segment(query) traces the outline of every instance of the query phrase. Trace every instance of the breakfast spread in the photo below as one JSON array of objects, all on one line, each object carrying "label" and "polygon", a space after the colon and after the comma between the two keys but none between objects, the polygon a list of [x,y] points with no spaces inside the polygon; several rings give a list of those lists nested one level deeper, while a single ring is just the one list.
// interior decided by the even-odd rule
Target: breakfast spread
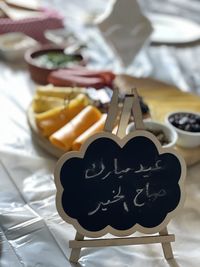
[{"label": "breakfast spread", "polygon": [[[112,94],[112,90],[107,87],[99,89],[82,87],[60,87],[50,84],[46,86],[38,86],[34,95],[31,107],[38,133],[46,139],[52,145],[62,151],[79,150],[80,148],[89,137],[96,133],[103,131]],[[146,103],[143,100],[140,96],[140,104],[142,109],[143,117],[149,116],[149,109]],[[109,79],[111,73],[103,71],[98,75],[104,77],[104,80]],[[90,75],[97,75],[97,72],[92,71],[87,73]],[[117,129],[115,127],[112,132],[116,133]],[[131,116],[130,121],[135,120]]]}]

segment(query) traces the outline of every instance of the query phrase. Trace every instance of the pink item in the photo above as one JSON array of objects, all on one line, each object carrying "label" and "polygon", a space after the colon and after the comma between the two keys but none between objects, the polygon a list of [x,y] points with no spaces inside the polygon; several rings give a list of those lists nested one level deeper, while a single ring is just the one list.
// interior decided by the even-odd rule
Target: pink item
[{"label": "pink item", "polygon": [[21,32],[29,36],[42,43],[46,43],[49,42],[45,39],[44,35],[44,32],[49,29],[56,29],[63,28],[64,26],[63,21],[63,17],[59,15],[56,11],[52,10],[51,10],[46,9],[42,10],[43,14],[41,17],[24,19],[18,20],[13,20],[8,18],[4,18],[0,19],[0,34],[2,34],[12,32]]}]

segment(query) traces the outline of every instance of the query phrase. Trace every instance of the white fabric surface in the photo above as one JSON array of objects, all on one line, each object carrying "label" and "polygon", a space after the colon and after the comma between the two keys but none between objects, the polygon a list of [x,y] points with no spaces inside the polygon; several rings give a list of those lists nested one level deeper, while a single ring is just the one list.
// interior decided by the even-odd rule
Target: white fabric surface
[{"label": "white fabric surface", "polygon": [[[51,158],[33,143],[30,135],[30,131],[26,119],[26,110],[30,102],[34,87],[26,70],[22,68],[20,69],[2,63],[0,66],[0,118],[1,124],[0,147],[0,241],[1,252],[0,265],[2,267],[55,267],[72,266],[68,260],[70,250],[68,247],[68,241],[74,238],[75,232],[71,225],[63,222],[57,213],[55,207],[55,186],[53,180],[52,171],[55,165],[56,160]],[[134,267],[147,266],[151,267],[160,266],[200,267],[200,254],[199,250],[200,238],[200,184],[199,182],[200,164],[189,168],[186,183],[187,198],[184,209],[181,212],[169,225],[169,232],[176,234],[176,241],[173,246],[176,262],[167,263],[163,257],[162,251],[160,245],[146,245],[123,247],[100,248],[92,249],[83,249],[79,263],[82,266],[92,267],[97,266],[136,266]]]},{"label": "white fabric surface", "polygon": [[[32,141],[26,118],[26,111],[34,91],[34,87],[24,66],[17,66],[0,63],[0,119],[1,123],[0,130],[0,224],[0,267],[54,267],[75,266],[67,261],[70,253],[68,241],[74,238],[75,230],[61,219],[55,210],[55,187],[52,173],[56,160],[47,154]],[[176,234],[176,242],[172,244],[175,257],[175,260],[167,262],[163,257],[161,245],[145,245],[122,247],[115,247],[88,249],[83,248],[78,266],[97,267],[139,267],[143,266],[154,267],[200,267],[200,261],[200,181],[200,163],[188,169],[186,184],[187,197],[184,209],[169,224],[169,232]]]}]

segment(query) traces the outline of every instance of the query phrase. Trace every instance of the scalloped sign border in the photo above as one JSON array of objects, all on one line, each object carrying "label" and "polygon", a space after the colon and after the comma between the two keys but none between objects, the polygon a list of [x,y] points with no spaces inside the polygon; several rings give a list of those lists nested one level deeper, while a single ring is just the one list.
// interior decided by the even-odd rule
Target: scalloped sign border
[{"label": "scalloped sign border", "polygon": [[[115,135],[111,133],[101,132],[103,133],[96,134],[91,137],[85,142],[80,151],[76,152],[68,152],[61,157],[58,161],[55,170],[54,176],[57,190],[56,199],[56,207],[59,214],[63,220],[70,224],[72,224],[77,231],[85,236],[90,237],[99,237],[109,233],[118,236],[128,236],[132,234],[137,231],[147,234],[151,234],[156,233],[160,231],[166,227],[169,222],[177,213],[180,208],[182,208],[185,200],[185,195],[184,182],[186,175],[186,165],[183,159],[174,149],[170,148],[163,148],[159,142],[154,135],[146,131],[138,130],[133,132],[121,139]],[[122,148],[127,142],[133,138],[139,136],[143,136],[149,138],[153,142],[157,149],[159,154],[168,153],[172,154],[178,159],[181,166],[181,175],[179,181],[181,195],[179,203],[175,209],[166,216],[162,223],[155,227],[151,228],[147,228],[137,224],[127,230],[118,230],[113,228],[109,225],[103,229],[99,231],[89,231],[83,228],[76,219],[72,218],[65,213],[62,206],[62,202],[63,188],[61,184],[60,177],[61,168],[66,161],[74,157],[79,158],[84,158],[85,152],[92,142],[99,138],[109,138],[114,141]]]}]

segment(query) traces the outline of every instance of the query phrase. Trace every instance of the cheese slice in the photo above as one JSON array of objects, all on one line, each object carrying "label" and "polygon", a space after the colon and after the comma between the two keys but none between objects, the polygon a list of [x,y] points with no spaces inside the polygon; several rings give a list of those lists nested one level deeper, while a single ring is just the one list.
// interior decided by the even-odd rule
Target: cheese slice
[{"label": "cheese slice", "polygon": [[75,97],[79,94],[82,93],[86,93],[86,89],[81,87],[56,87],[52,85],[47,85],[49,86],[38,86],[36,90],[36,94],[40,96],[44,96],[59,97],[65,99],[71,99]]},{"label": "cheese slice", "polygon": [[41,113],[47,111],[56,107],[62,106],[67,104],[67,100],[66,102],[64,99],[56,97],[42,96],[40,96],[36,95],[33,100],[32,105],[33,111],[36,113]]},{"label": "cheese slice", "polygon": [[76,138],[72,145],[72,150],[79,150],[80,148],[88,138],[95,134],[100,132],[103,131],[107,115],[105,114],[103,114],[100,119],[84,132],[81,135]]},{"label": "cheese slice", "polygon": [[70,150],[75,139],[88,129],[88,128],[96,122],[101,118],[101,112],[95,107],[90,105],[85,108],[75,117],[68,123],[58,131],[51,135],[49,139],[52,144],[61,149],[65,151],[66,151]]},{"label": "cheese slice", "polygon": [[88,105],[88,98],[83,94],[79,94],[76,98],[72,99],[66,106],[62,106],[54,108],[50,110],[40,114],[36,114],[35,117],[36,124],[39,130],[42,135],[48,137],[62,127],[78,114],[78,113]]}]

